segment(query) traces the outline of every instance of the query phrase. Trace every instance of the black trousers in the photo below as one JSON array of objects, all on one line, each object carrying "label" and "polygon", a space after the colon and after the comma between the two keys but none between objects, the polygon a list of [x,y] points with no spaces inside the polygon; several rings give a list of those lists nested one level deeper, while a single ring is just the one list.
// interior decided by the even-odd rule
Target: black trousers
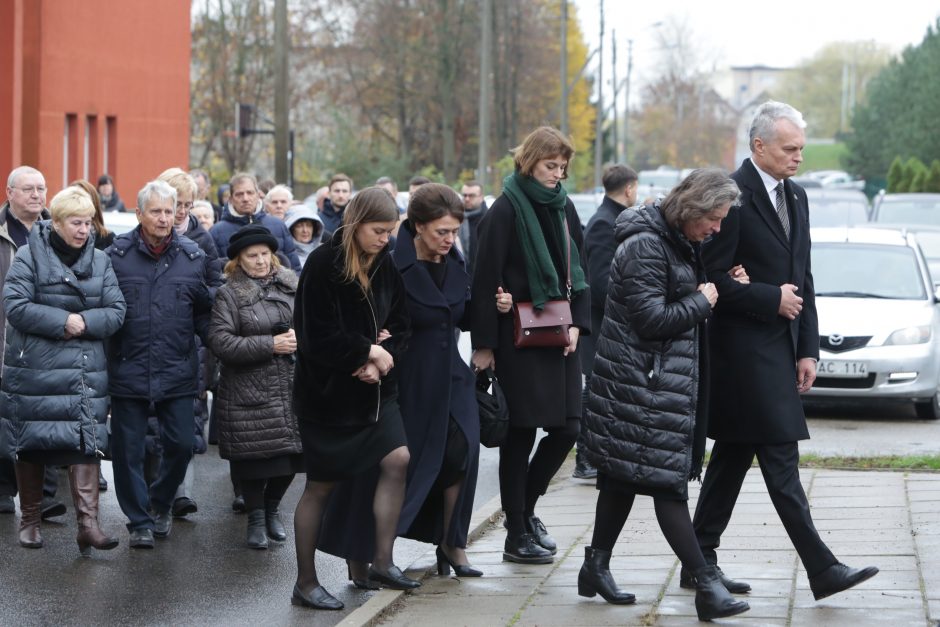
[{"label": "black trousers", "polygon": [[693,521],[695,532],[705,558],[709,564],[717,564],[716,550],[720,544],[720,539],[729,522],[744,479],[756,455],[771,500],[809,576],[813,577],[838,561],[819,536],[812,519],[807,497],[800,481],[798,468],[799,451],[797,442],[774,444],[758,444],[715,442],[702,485]]}]

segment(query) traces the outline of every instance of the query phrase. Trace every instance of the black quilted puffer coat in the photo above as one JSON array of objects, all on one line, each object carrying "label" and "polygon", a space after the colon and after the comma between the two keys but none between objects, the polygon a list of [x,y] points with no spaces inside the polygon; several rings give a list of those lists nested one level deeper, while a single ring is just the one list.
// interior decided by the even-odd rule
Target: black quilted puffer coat
[{"label": "black quilted puffer coat", "polygon": [[[688,478],[699,473],[704,446],[704,428],[696,429],[696,417],[700,408],[701,339],[705,337],[702,326],[712,310],[705,296],[696,290],[703,274],[694,246],[678,232],[667,225],[657,206],[643,206],[623,212],[616,221],[616,234],[619,245],[612,264],[604,319],[597,344],[597,352],[584,421],[587,458],[604,474],[636,487],[638,493],[667,494],[686,499]],[[700,444],[692,455],[697,434]]]},{"label": "black quilted puffer coat", "polygon": [[209,330],[208,345],[221,363],[221,376],[214,402],[214,412],[219,421],[219,451],[222,458],[237,461],[266,459],[283,455],[300,454],[302,450],[296,418],[292,410],[292,396],[294,365],[291,355],[274,355],[274,335],[281,331],[274,329],[279,324],[291,324],[298,277],[290,269],[282,268],[269,281],[259,281],[248,277],[239,267],[217,291]]}]

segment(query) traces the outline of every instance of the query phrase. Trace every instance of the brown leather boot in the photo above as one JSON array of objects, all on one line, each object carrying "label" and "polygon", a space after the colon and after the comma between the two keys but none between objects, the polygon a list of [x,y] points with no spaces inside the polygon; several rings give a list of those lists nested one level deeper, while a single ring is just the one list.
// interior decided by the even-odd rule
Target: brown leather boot
[{"label": "brown leather boot", "polygon": [[109,550],[118,546],[119,540],[104,534],[99,527],[98,520],[99,498],[98,468],[97,464],[76,464],[68,467],[72,498],[74,503],[78,525],[77,541],[81,554],[86,557],[90,556],[92,547],[101,550]]},{"label": "brown leather boot", "polygon": [[18,461],[15,464],[16,477],[20,500],[21,518],[19,533],[19,544],[26,548],[40,548],[44,545],[40,531],[42,492],[45,469],[44,465]]}]

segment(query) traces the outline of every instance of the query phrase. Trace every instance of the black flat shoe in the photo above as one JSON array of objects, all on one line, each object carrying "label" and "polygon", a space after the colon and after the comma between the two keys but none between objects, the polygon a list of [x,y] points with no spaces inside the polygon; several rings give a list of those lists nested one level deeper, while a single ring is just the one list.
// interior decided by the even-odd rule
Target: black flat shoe
[{"label": "black flat shoe", "polygon": [[457,577],[480,577],[483,575],[482,571],[476,569],[469,565],[458,565],[452,562],[439,545],[436,550],[438,575],[445,576],[449,575],[452,568]]},{"label": "black flat shoe", "polygon": [[409,578],[403,574],[401,570],[396,565],[391,565],[385,574],[370,566],[368,573],[368,578],[370,582],[377,583],[388,588],[400,590],[408,590],[417,588],[421,586],[420,582]]},{"label": "black flat shoe", "polygon": [[545,564],[552,563],[554,559],[552,553],[540,545],[532,534],[526,532],[517,538],[507,537],[504,544],[503,561],[527,564]]},{"label": "black flat shoe", "polygon": [[554,539],[548,533],[545,526],[539,518],[533,515],[528,517],[525,522],[527,531],[533,535],[539,545],[554,555],[557,550],[557,545]]},{"label": "black flat shoe", "polygon": [[348,579],[356,588],[366,590],[377,590],[382,587],[377,584],[373,583],[367,579],[360,579],[354,578],[351,571],[351,567],[347,564]]},{"label": "black flat shoe", "polygon": [[291,599],[291,605],[300,606],[326,610],[343,610],[344,604],[334,597],[321,586],[314,587],[308,594],[304,594],[295,584]]},{"label": "black flat shoe", "polygon": [[[740,594],[751,592],[751,585],[744,581],[734,580],[726,576],[719,566],[715,566],[718,575],[721,582],[731,593]],[[695,577],[691,570],[682,567],[680,571],[680,587],[684,589],[696,589]]]},{"label": "black flat shoe", "polygon": [[838,562],[819,574],[808,579],[815,599],[819,600],[848,589],[876,575],[879,571],[878,567],[871,566],[860,569],[853,569],[844,564]]}]

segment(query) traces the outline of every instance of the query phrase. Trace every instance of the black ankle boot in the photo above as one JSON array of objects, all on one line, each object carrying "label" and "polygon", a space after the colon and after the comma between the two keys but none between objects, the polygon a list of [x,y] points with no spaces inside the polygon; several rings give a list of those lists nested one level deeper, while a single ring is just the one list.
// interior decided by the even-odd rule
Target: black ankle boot
[{"label": "black ankle boot", "polygon": [[268,548],[268,543],[266,531],[265,511],[262,509],[256,509],[248,512],[247,536],[247,544],[249,548],[262,550]]},{"label": "black ankle boot", "polygon": [[283,542],[287,537],[285,528],[279,516],[279,501],[267,501],[265,504],[265,515],[267,535],[270,539]]},{"label": "black ankle boot", "polygon": [[703,566],[694,571],[696,591],[695,604],[699,620],[704,621],[736,615],[744,612],[750,609],[748,603],[736,600],[722,582],[716,566]]},{"label": "black ankle boot", "polygon": [[598,593],[610,604],[631,604],[635,602],[635,596],[618,588],[609,570],[609,562],[612,552],[585,546],[585,559],[578,576],[578,595],[586,597],[593,597]]}]

